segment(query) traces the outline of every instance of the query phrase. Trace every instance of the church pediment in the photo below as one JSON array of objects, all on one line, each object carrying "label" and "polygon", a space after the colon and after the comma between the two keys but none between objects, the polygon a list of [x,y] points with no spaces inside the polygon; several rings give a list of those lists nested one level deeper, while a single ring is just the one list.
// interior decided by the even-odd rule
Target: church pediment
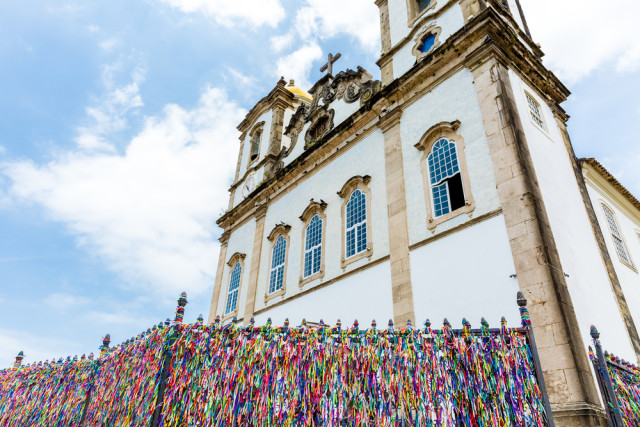
[{"label": "church pediment", "polygon": [[381,82],[377,80],[372,80],[372,75],[363,68],[358,66],[357,70],[348,70],[339,72],[335,77],[328,73],[314,85],[309,92],[313,97],[310,105],[301,104],[291,118],[284,132],[292,140],[288,149],[282,151],[280,158],[286,157],[292,152],[305,125],[310,123],[305,135],[305,150],[311,147],[333,129],[338,123],[334,123],[335,110],[330,107],[332,103],[343,100],[347,105],[360,101],[360,105],[366,103],[373,95],[381,90]]},{"label": "church pediment", "polygon": [[328,75],[324,77],[314,85],[310,92],[313,96],[312,102],[307,112],[306,120],[312,119],[315,110],[321,106],[328,106],[332,103],[343,99],[347,103],[353,103],[359,100],[361,105],[369,99],[381,89],[381,82],[377,80],[372,80],[372,75],[359,65],[356,71],[349,69],[340,72],[334,77]]}]

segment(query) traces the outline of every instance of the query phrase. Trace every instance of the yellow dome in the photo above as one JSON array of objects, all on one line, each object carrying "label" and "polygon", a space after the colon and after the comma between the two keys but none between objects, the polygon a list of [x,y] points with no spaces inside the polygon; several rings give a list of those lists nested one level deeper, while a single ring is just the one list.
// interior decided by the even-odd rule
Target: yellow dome
[{"label": "yellow dome", "polygon": [[310,94],[296,86],[295,85],[294,80],[290,80],[289,86],[288,84],[285,88],[294,94],[301,96],[309,100],[313,100]]}]

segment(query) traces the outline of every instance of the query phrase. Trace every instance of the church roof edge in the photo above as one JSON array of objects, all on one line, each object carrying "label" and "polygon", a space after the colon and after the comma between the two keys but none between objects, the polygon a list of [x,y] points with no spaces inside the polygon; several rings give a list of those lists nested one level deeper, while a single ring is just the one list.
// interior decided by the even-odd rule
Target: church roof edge
[{"label": "church roof edge", "polygon": [[597,172],[636,208],[640,211],[640,201],[623,185],[600,163],[594,158],[582,158],[578,160],[583,168],[586,163],[593,168]]}]

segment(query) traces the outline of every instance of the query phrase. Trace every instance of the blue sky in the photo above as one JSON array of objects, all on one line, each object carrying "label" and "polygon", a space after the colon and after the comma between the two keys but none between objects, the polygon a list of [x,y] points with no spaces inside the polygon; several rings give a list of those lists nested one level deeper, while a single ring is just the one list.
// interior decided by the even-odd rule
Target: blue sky
[{"label": "blue sky", "polygon": [[[343,52],[337,70],[362,65],[378,77],[379,29],[377,10],[372,0],[247,0],[238,3],[219,0],[112,0],[108,2],[24,0],[20,2],[0,2],[0,305],[5,320],[0,327],[0,367],[9,366],[19,349],[26,351],[26,362],[95,351],[103,334],[109,332],[117,343],[167,317],[172,317],[176,298],[183,289],[189,293],[186,322],[207,314],[218,250],[216,219],[226,206],[229,186],[238,151],[236,126],[249,108],[273,87],[281,75],[306,88],[321,76],[318,70],[329,52]],[[564,106],[571,115],[570,129],[577,155],[598,157],[634,194],[640,194],[640,125],[640,47],[632,20],[640,8],[629,1],[613,0],[606,9],[594,1],[522,0],[534,36],[547,54],[544,62],[564,80],[574,94]],[[596,38],[593,29],[616,28]]]}]

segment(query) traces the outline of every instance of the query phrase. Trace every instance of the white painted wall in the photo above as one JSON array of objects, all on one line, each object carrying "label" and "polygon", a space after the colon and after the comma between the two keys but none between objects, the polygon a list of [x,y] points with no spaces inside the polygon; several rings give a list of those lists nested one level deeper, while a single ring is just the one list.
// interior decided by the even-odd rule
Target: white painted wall
[{"label": "white painted wall", "polygon": [[479,327],[481,318],[485,317],[492,327],[499,327],[501,317],[505,316],[512,327],[520,326],[520,316],[516,301],[516,296],[519,289],[517,279],[508,277],[516,272],[508,239],[504,218],[500,215],[441,239],[436,240],[411,252],[411,276],[417,324],[421,326],[427,317],[432,321],[433,327],[440,328],[445,317],[457,328],[462,327],[462,318],[466,317],[474,327]]},{"label": "white painted wall", "polygon": [[[518,109],[521,117],[551,227],[560,256],[563,269],[569,276],[567,282],[578,320],[585,347],[590,343],[589,329],[592,324],[596,325],[601,333],[603,342],[609,350],[626,358],[634,358],[634,354],[614,297],[605,267],[601,258],[567,152],[559,129],[550,108],[514,73],[510,70],[510,76]],[[529,108],[524,93],[525,89],[537,99],[542,108],[547,131],[543,131],[536,126],[530,118]]]},{"label": "white painted wall", "polygon": [[[414,27],[408,27],[408,21],[407,0],[388,0],[391,46],[393,47],[408,35],[409,31]],[[440,10],[447,4],[447,0],[432,0],[432,2],[437,2],[434,8],[426,12],[426,14],[432,14]],[[397,77],[401,74],[396,74],[394,69],[394,76]]]},{"label": "white painted wall", "polygon": [[450,78],[419,100],[405,109],[401,121],[401,130],[409,235],[410,244],[420,242],[433,234],[427,229],[425,187],[420,161],[424,153],[413,147],[432,126],[443,121],[451,122],[458,119],[461,123],[458,133],[463,136],[465,143],[465,151],[472,194],[475,200],[476,208],[471,217],[465,214],[456,217],[436,227],[436,233],[440,233],[500,207],[491,158],[486,137],[478,100],[471,72],[465,69]]},{"label": "white painted wall", "polygon": [[393,57],[393,69],[394,77],[398,78],[411,69],[416,62],[416,58],[413,54],[412,51],[422,30],[430,25],[434,24],[442,29],[439,38],[440,45],[445,44],[446,40],[454,33],[464,26],[464,19],[460,5],[456,2],[437,19],[426,22],[415,34],[414,39],[405,44],[401,49],[397,51]]},{"label": "white painted wall", "polygon": [[[341,235],[343,231],[342,227],[341,208],[344,200],[336,194],[350,178],[356,175],[370,175],[372,178],[370,184],[372,213],[369,218],[372,222],[372,231],[373,255],[371,259],[375,260],[388,255],[388,234],[386,190],[384,155],[384,141],[381,131],[377,131],[350,148],[326,166],[318,170],[310,177],[298,183],[296,187],[280,199],[272,203],[267,211],[256,302],[256,311],[266,306],[264,300],[268,287],[271,244],[266,237],[276,225],[282,222],[291,226],[288,253],[288,269],[286,279],[286,295],[270,301],[270,305],[300,293],[299,283],[302,265],[303,223],[299,218],[312,198],[317,201],[324,200],[327,204],[326,210],[325,277],[305,285],[304,290],[332,279],[369,262],[366,258],[351,264],[343,271],[340,266],[342,251]],[[388,276],[380,280],[391,280]],[[340,282],[331,286],[342,286]],[[364,279],[355,278],[356,282]]]},{"label": "white painted wall", "polygon": [[[285,167],[290,164],[302,154],[304,153],[305,149],[304,150],[305,142],[304,137],[311,124],[309,121],[304,126],[299,135],[294,148],[290,154],[285,158],[283,160]],[[285,122],[287,126],[289,122]],[[290,145],[290,139],[289,142]]]},{"label": "white painted wall", "polygon": [[[609,253],[636,327],[640,329],[640,276],[637,271],[640,266],[640,212],[637,212],[635,218],[615,200],[591,181],[587,180],[588,189],[598,221],[601,227]],[[604,201],[614,213],[619,229],[627,248],[627,253],[631,257],[634,268],[631,268],[620,260],[602,207]],[[613,353],[617,355],[617,350],[611,349]]]},{"label": "white painted wall", "polygon": [[408,13],[406,0],[388,0],[389,16],[389,20],[391,44],[392,47],[401,41],[408,33],[410,29],[407,24],[408,20]]},{"label": "white painted wall", "polygon": [[241,226],[231,234],[228,245],[222,279],[222,285],[216,313],[224,317],[224,311],[226,304],[230,274],[233,266],[229,267],[227,264],[233,255],[237,252],[246,254],[244,261],[244,270],[242,275],[239,294],[238,298],[239,316],[243,316],[249,279],[252,254],[252,247],[255,231],[256,221],[252,220]]},{"label": "white painted wall", "polygon": [[515,0],[508,0],[508,3],[511,13],[512,16],[520,28],[523,32],[525,31],[524,26],[522,20],[520,16],[519,10]]},{"label": "white painted wall", "polygon": [[342,122],[353,114],[360,109],[360,100],[350,103],[345,102],[344,98],[330,104],[330,108],[334,109],[335,112],[334,117],[334,127],[338,127]]},{"label": "white painted wall", "polygon": [[268,310],[255,316],[256,325],[264,325],[270,316],[274,325],[281,326],[287,317],[290,321],[291,326],[299,325],[303,318],[309,321],[318,322],[322,319],[326,323],[334,326],[337,319],[341,319],[343,328],[351,326],[354,320],[358,320],[362,328],[369,327],[371,320],[376,319],[381,328],[385,326],[389,318],[393,318],[393,308],[390,279],[391,275],[389,262],[387,261],[365,270],[357,275],[347,277],[336,284],[325,287],[291,301]]}]

